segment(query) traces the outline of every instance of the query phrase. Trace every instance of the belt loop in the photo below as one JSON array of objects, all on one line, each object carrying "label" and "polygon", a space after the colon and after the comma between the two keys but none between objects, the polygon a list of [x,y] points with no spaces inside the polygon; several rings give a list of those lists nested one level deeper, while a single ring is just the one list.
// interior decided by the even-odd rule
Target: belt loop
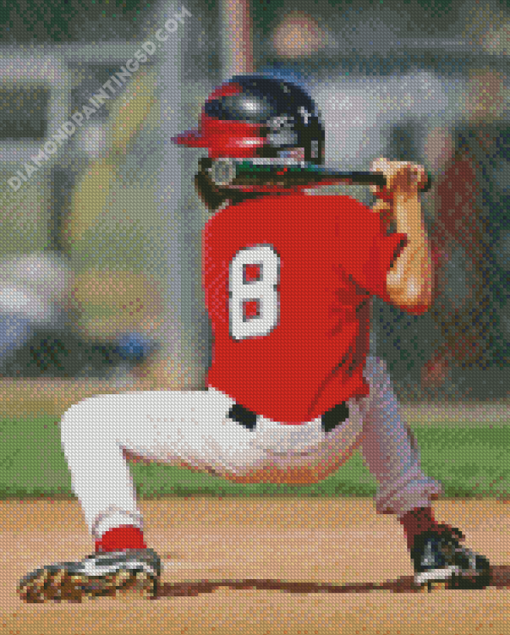
[{"label": "belt loop", "polygon": [[336,405],[322,415],[322,427],[325,433],[329,432],[333,429],[338,425],[343,422],[348,418],[349,414],[349,409],[345,401],[344,402]]},{"label": "belt loop", "polygon": [[245,427],[250,430],[253,430],[256,426],[257,419],[257,415],[243,406],[239,404],[235,403],[230,409],[227,416]]}]

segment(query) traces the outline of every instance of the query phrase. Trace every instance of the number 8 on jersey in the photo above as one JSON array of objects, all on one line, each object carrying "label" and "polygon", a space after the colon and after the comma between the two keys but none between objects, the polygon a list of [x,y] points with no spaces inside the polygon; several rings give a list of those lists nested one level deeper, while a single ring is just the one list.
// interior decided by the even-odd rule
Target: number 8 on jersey
[{"label": "number 8 on jersey", "polygon": [[252,247],[242,249],[231,259],[229,271],[229,314],[230,334],[233,339],[239,340],[254,337],[260,337],[268,335],[278,324],[279,312],[279,304],[278,291],[280,258],[271,245],[257,245]]}]

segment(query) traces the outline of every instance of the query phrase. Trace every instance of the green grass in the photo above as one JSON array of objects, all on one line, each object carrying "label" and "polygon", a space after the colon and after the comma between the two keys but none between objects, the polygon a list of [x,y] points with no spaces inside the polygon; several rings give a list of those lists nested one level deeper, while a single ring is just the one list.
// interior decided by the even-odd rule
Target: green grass
[{"label": "green grass", "polygon": [[[421,451],[423,469],[429,475],[443,482],[446,497],[497,496],[510,497],[510,426],[501,423],[481,426],[453,427],[450,423],[446,425],[413,426]],[[52,497],[71,496],[70,475],[61,449],[58,420],[54,417],[40,417],[26,420],[0,419],[0,498],[19,497]],[[132,466],[133,477],[140,497],[209,495],[214,496],[374,496],[377,484],[364,465],[361,454],[357,452],[350,460],[328,479],[312,486],[292,486],[265,484],[238,485],[210,475],[194,473],[186,469],[154,464],[146,465],[136,464]]]}]

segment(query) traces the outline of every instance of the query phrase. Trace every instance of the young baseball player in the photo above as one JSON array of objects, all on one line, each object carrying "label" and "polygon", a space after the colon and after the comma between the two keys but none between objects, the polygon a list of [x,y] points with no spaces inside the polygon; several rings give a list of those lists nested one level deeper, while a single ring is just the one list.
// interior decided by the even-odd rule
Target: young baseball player
[{"label": "young baseball player", "polygon": [[[24,600],[33,602],[109,594],[137,588],[151,597],[157,593],[161,559],[145,543],[142,520],[126,458],[130,455],[204,471],[238,482],[314,483],[330,475],[360,446],[369,469],[377,479],[376,511],[396,514],[403,526],[414,565],[417,586],[437,582],[454,586],[461,582],[486,583],[489,573],[488,560],[459,545],[461,531],[435,522],[430,500],[441,493],[441,485],[422,472],[416,443],[402,417],[383,361],[368,356],[371,295],[375,295],[413,314],[426,311],[431,301],[432,274],[428,242],[422,219],[419,192],[426,177],[421,166],[378,159],[371,170],[385,174],[387,187],[373,190],[381,200],[371,209],[346,196],[310,195],[280,187],[279,182],[259,184],[257,174],[244,190],[218,186],[218,182],[229,183],[228,162],[217,172],[211,171],[217,158],[260,159],[259,166],[321,164],[324,135],[316,105],[302,89],[287,82],[259,76],[237,76],[214,91],[204,106],[200,130],[184,133],[174,140],[184,145],[208,148],[209,155],[196,178],[197,189],[212,213],[203,233],[203,284],[215,340],[207,391],[135,392],[89,398],[68,409],[61,421],[62,446],[72,475],[72,485],[96,545],[95,553],[81,561],[47,566],[27,575],[17,589]],[[398,231],[391,233],[381,213],[392,216]]]}]

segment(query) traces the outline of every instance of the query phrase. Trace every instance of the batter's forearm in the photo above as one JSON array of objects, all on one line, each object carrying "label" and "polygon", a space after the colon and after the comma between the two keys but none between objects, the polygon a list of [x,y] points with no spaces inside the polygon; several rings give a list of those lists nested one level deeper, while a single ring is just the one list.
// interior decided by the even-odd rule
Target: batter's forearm
[{"label": "batter's forearm", "polygon": [[390,297],[394,303],[400,306],[410,306],[423,305],[430,306],[432,299],[433,276],[431,252],[426,230],[424,225],[420,201],[417,194],[409,197],[395,192],[393,204],[396,223],[396,232],[407,234],[407,244],[398,257],[387,275],[387,286]]}]

